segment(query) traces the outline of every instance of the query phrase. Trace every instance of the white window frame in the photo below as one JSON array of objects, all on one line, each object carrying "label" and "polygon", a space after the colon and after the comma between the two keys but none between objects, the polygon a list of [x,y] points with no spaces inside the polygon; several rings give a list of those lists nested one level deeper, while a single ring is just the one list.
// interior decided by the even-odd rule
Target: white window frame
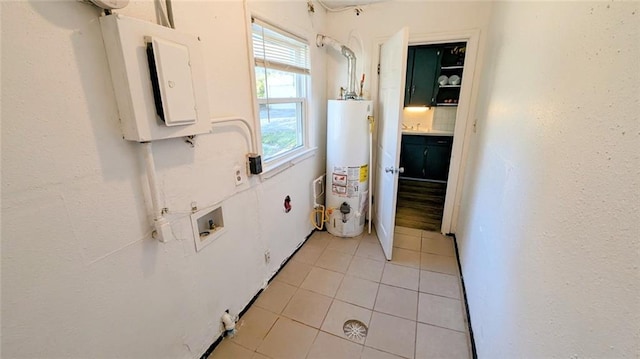
[{"label": "white window frame", "polygon": [[[295,86],[298,90],[304,88],[305,96],[285,98],[270,98],[262,99],[258,98],[257,91],[256,68],[262,65],[265,70],[270,69],[294,73],[301,73],[298,71],[287,71],[286,66],[266,66],[263,62],[259,62],[254,53],[253,38],[253,22],[256,21],[259,25],[286,36],[304,43],[307,47],[310,56],[311,48],[307,39],[282,28],[273,23],[253,14],[249,14],[249,48],[251,63],[252,95],[255,103],[255,114],[258,137],[258,144],[263,157],[263,165],[265,172],[281,168],[285,168],[297,162],[312,155],[314,151],[310,148],[309,137],[309,126],[308,101],[311,96],[311,66],[309,63],[304,86]],[[301,145],[295,148],[267,159],[264,156],[262,136],[262,126],[260,122],[260,104],[277,104],[279,103],[294,103],[300,105],[300,130],[298,134]],[[299,76],[297,80],[300,81]]]}]

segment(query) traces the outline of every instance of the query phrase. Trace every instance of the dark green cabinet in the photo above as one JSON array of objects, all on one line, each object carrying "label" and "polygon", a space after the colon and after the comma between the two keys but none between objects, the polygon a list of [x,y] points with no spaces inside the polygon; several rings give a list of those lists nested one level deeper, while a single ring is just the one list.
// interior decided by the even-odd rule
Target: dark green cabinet
[{"label": "dark green cabinet", "polygon": [[400,167],[404,167],[404,171],[401,177],[414,178],[424,178],[425,157],[424,152],[426,150],[424,136],[403,135],[402,138],[401,146]]},{"label": "dark green cabinet", "polygon": [[[459,101],[463,71],[464,62],[466,50],[466,43],[452,43],[440,45],[441,54],[436,81],[437,91],[436,89],[435,102],[436,106],[457,106]],[[445,82],[444,84],[440,83],[440,76]]]},{"label": "dark green cabinet", "polygon": [[404,168],[403,178],[410,178],[437,181],[446,181],[448,176],[453,137],[449,136],[432,136],[410,135],[403,135],[402,140],[401,147],[400,166]]},{"label": "dark green cabinet", "polygon": [[440,52],[438,48],[430,47],[415,46],[408,49],[408,55],[404,105],[413,107],[432,106],[435,102],[437,79],[436,77],[438,72]]},{"label": "dark green cabinet", "polygon": [[[408,53],[404,107],[412,107],[451,106],[457,106],[460,94],[462,73],[466,48],[466,43],[448,43],[450,44],[409,46]],[[446,77],[443,84],[439,83],[439,77]],[[453,76],[457,77],[457,80],[452,80]]]},{"label": "dark green cabinet", "polygon": [[434,180],[445,181],[447,180],[452,146],[452,137],[429,137],[427,143],[425,153],[425,178]]}]

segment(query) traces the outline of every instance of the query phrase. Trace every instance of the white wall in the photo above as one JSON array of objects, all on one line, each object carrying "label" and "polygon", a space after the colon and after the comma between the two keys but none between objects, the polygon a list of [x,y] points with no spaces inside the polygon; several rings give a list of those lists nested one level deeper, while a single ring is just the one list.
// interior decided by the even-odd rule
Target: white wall
[{"label": "white wall", "polygon": [[[61,2],[38,1],[2,2],[2,357],[57,358],[81,357],[198,358],[220,333],[219,319],[224,309],[241,310],[310,231],[311,181],[324,171],[324,156],[319,153],[262,182],[257,176],[240,188],[234,185],[233,168],[247,153],[245,129],[231,125],[214,128],[214,134],[197,136],[195,149],[178,139],[153,143],[163,206],[168,207],[175,239],[165,245],[151,239],[146,180],[139,145],[121,139],[116,105],[98,20],[97,8],[72,0]],[[252,90],[243,2],[174,2],[176,29],[202,37],[212,117],[241,116],[253,121]],[[194,200],[200,209],[222,202],[227,233],[198,253],[195,249],[188,212]],[[309,17],[304,3],[250,3],[265,15],[309,34],[323,30],[325,16],[321,10]],[[324,53],[313,49],[313,97],[309,107],[312,145],[324,148],[324,80]],[[156,20],[152,1],[133,2],[121,13],[149,21]],[[285,195],[292,197],[293,211],[285,215],[282,208]],[[269,248],[273,261],[265,265],[262,253]]]},{"label": "white wall", "polygon": [[[352,48],[358,59],[356,73],[359,82],[363,71],[366,75],[364,90],[364,97],[377,101],[377,76],[378,45],[405,26],[409,28],[409,44],[424,44],[426,40],[449,39],[445,42],[457,41],[470,36],[470,47],[477,48],[477,56],[472,55],[475,51],[467,51],[466,83],[471,85],[462,86],[461,99],[469,90],[469,100],[457,108],[456,124],[449,120],[437,121],[437,125],[431,127],[445,130],[457,127],[452,150],[452,163],[443,222],[445,232],[455,232],[460,193],[457,180],[464,177],[464,168],[459,166],[467,156],[467,148],[465,144],[468,138],[472,121],[467,115],[473,111],[477,96],[478,71],[471,71],[471,62],[477,68],[481,67],[485,45],[485,33],[489,24],[492,2],[442,2],[420,1],[388,1],[365,6],[363,12],[358,16],[352,11],[332,13],[328,16],[327,29],[328,35]],[[347,85],[347,66],[344,57],[335,51],[327,50],[327,92],[329,99],[339,95],[339,87]],[[376,181],[376,174],[372,173],[374,188]],[[374,149],[378,135],[374,133]],[[374,164],[377,159],[374,152]],[[477,45],[474,37],[478,36]]]},{"label": "white wall", "polygon": [[[423,35],[431,35],[438,33],[458,32],[464,30],[478,29],[482,32],[487,28],[492,4],[488,2],[453,2],[419,1],[388,1],[362,7],[363,12],[358,16],[351,10],[329,14],[327,22],[327,35],[348,46],[356,53],[357,59],[356,79],[359,85],[362,73],[366,73],[364,91],[366,98],[372,98],[371,87],[373,77],[378,75],[373,70],[372,60],[377,60],[378,49],[376,47],[380,39],[388,38],[405,26],[409,26],[410,36],[410,41]],[[327,69],[328,73],[327,84],[328,97],[333,98],[339,97],[339,88],[348,86],[346,59],[335,51],[327,49]],[[482,54],[482,40],[479,53]]]},{"label": "white wall", "polygon": [[497,3],[494,8],[478,105],[478,131],[472,147],[458,233],[462,266],[479,358],[532,357],[587,357],[606,358],[637,357],[640,353],[640,190],[638,182],[640,175],[640,67],[640,7],[638,3],[598,2],[550,3]]}]

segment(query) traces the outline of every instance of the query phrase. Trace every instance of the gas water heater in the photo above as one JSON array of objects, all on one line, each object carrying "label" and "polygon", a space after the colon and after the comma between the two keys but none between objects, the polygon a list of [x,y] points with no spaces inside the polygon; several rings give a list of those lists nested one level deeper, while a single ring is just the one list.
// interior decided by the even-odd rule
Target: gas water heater
[{"label": "gas water heater", "polygon": [[369,160],[369,119],[372,109],[372,101],[354,100],[329,100],[327,115],[327,156],[326,205],[328,216],[327,231],[333,235],[343,237],[352,237],[360,235],[363,231],[366,215],[368,210],[369,176],[370,167]]}]

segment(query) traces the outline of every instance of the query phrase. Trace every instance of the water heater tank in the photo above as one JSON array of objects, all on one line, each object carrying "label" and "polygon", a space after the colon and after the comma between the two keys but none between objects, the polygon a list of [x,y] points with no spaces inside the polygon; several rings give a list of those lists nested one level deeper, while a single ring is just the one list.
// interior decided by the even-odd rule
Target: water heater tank
[{"label": "water heater tank", "polygon": [[327,229],[334,236],[349,237],[359,236],[363,231],[365,220],[368,209],[368,182],[370,166],[369,161],[369,125],[368,116],[371,115],[372,105],[371,101],[345,100],[330,100],[328,104],[327,119],[327,157],[326,206],[330,213],[328,218]]}]

